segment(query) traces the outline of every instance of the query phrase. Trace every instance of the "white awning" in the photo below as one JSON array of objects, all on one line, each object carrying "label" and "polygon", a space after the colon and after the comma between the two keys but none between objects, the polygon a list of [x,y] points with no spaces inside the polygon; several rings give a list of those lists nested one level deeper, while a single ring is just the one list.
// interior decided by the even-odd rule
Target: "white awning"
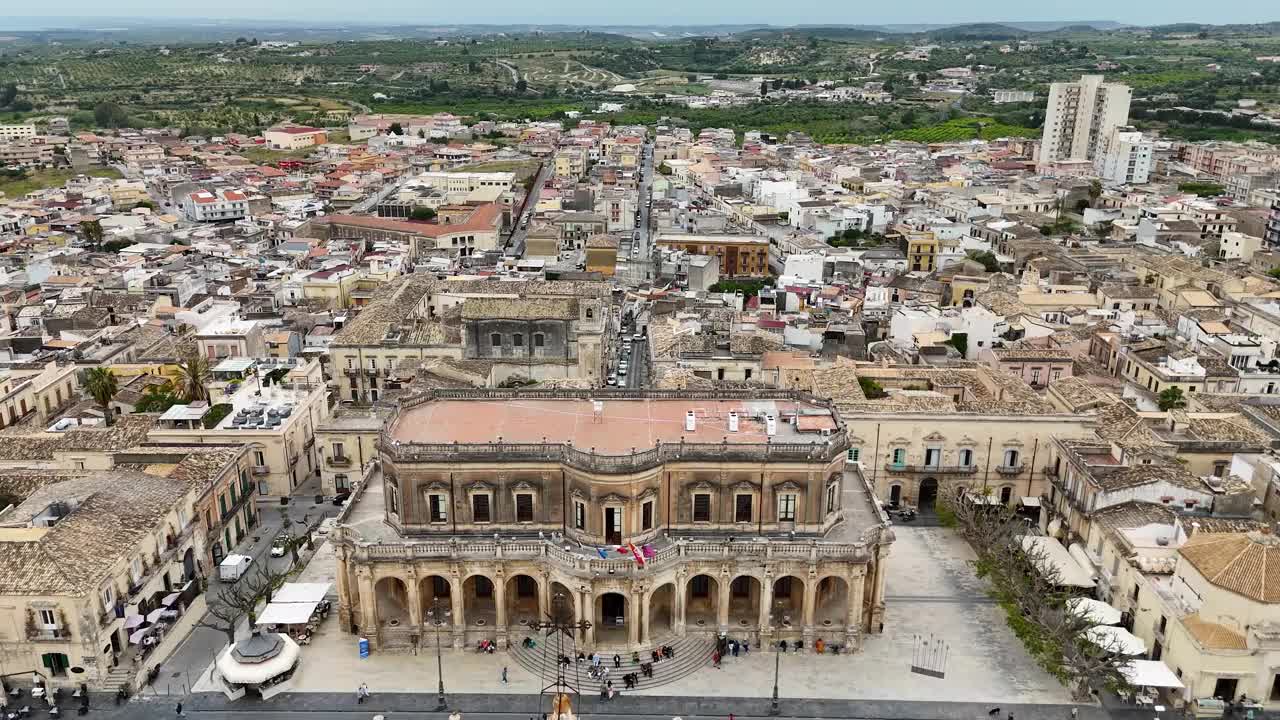
[{"label": "white awning", "polygon": [[283,585],[272,597],[272,604],[285,603],[315,603],[323,601],[332,583],[300,583],[290,582]]},{"label": "white awning", "polygon": [[1074,614],[1081,616],[1089,622],[1098,625],[1116,625],[1122,620],[1122,612],[1107,603],[1095,599],[1082,597],[1070,599],[1067,603],[1068,609]]},{"label": "white awning", "polygon": [[[1027,553],[1038,553],[1049,566],[1038,568],[1043,572],[1047,572],[1051,569],[1057,571],[1059,586],[1070,587],[1092,588],[1096,585],[1092,578],[1092,573],[1081,567],[1057,539],[1051,537],[1027,535],[1020,538],[1021,545]],[[1040,559],[1036,558],[1037,563]]]},{"label": "white awning", "polygon": [[256,625],[291,624],[304,624],[309,621],[318,603],[314,602],[304,603],[280,603],[272,602],[267,605],[257,619]]},{"label": "white awning", "polygon": [[1151,660],[1132,660],[1119,668],[1133,686],[1154,687],[1183,688],[1184,685],[1163,661]]},{"label": "white awning", "polygon": [[1021,502],[1024,507],[1032,507],[1037,508],[1041,506],[1040,499],[1039,497],[1021,497]]},{"label": "white awning", "polygon": [[232,654],[235,645],[228,646],[218,658],[215,664],[218,671],[226,682],[237,685],[256,685],[280,675],[293,668],[297,663],[299,656],[298,644],[286,635],[280,635],[281,641],[285,643],[279,654],[260,663],[239,663]]},{"label": "white awning", "polygon": [[1131,656],[1141,655],[1147,651],[1145,641],[1121,627],[1102,625],[1098,625],[1087,630],[1082,634],[1092,643],[1109,652],[1120,655]]}]

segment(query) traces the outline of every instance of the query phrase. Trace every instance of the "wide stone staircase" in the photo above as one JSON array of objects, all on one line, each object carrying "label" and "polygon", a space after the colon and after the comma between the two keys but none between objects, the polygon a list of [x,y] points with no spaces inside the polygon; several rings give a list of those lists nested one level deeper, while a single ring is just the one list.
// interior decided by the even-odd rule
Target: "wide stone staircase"
[{"label": "wide stone staircase", "polygon": [[[610,668],[608,679],[613,681],[614,688],[620,691],[624,690],[623,675],[634,672],[637,676],[636,690],[657,687],[685,677],[702,668],[710,666],[715,644],[713,634],[688,634],[684,636],[673,636],[657,641],[655,645],[640,652],[640,662],[650,662],[652,649],[666,645],[673,647],[675,657],[658,661],[652,665],[652,677],[645,677],[640,671],[640,664],[633,662],[631,652],[618,652],[622,659],[622,668],[613,667],[612,652],[602,651],[602,663]],[[580,649],[563,632],[548,636],[540,632],[530,635],[536,643],[535,647],[527,648],[522,646],[523,637],[512,637],[509,653],[517,663],[549,684],[556,680],[558,658],[562,653],[574,658]],[[574,662],[564,669],[565,680],[583,693],[593,693],[599,690],[600,682],[589,677],[590,662]]]}]

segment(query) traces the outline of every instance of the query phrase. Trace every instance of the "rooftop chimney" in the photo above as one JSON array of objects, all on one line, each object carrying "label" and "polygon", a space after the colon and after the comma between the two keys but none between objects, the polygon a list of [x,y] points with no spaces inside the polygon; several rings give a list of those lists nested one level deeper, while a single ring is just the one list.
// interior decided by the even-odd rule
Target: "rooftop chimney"
[{"label": "rooftop chimney", "polygon": [[690,410],[686,412],[685,423],[685,430],[692,433],[696,427],[696,417],[694,411]]}]

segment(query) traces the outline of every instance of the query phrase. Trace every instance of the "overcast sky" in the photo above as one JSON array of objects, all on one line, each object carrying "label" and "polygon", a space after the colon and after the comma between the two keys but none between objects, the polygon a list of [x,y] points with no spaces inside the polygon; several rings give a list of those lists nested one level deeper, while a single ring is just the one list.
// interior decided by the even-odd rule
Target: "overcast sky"
[{"label": "overcast sky", "polygon": [[75,18],[110,16],[240,19],[287,19],[321,21],[354,20],[380,21],[397,19],[436,24],[460,23],[719,24],[759,23],[796,24],[952,23],[989,21],[1106,20],[1145,25],[1178,22],[1234,23],[1280,21],[1280,4],[1275,0],[1234,0],[1222,4],[1196,0],[1076,0],[1072,3],[1030,2],[1023,0],[910,0],[888,3],[865,0],[646,0],[490,0],[473,3],[407,0],[221,0],[213,4],[151,0],[62,0],[53,4],[14,2],[0,2],[0,16],[56,16]]}]

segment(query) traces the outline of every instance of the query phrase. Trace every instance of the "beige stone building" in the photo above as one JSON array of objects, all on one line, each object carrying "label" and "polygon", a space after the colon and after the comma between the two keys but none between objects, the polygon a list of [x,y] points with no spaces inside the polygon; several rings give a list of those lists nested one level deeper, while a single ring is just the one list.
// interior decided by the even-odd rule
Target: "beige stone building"
[{"label": "beige stone building", "polygon": [[592,624],[577,633],[580,646],[643,649],[677,636],[722,633],[760,643],[820,639],[856,650],[863,636],[883,627],[885,566],[893,536],[857,468],[846,462],[847,430],[832,406],[790,392],[528,392],[485,390],[435,390],[405,401],[381,437],[381,466],[350,504],[336,533],[341,625],[381,648],[435,642],[425,615],[437,602],[450,611],[447,641],[460,648],[487,638],[503,645],[521,640],[519,627],[544,616],[557,597],[575,618]]},{"label": "beige stone building", "polygon": [[[145,673],[156,655],[139,653],[124,626],[125,617],[169,608],[177,618],[199,592],[198,578],[210,572],[209,543],[236,508],[215,516],[202,509],[247,476],[243,450],[235,448],[172,448],[138,447],[100,455],[93,463],[106,465],[109,470],[0,470],[0,485],[22,496],[22,501],[0,514],[0,648],[7,669],[40,672],[51,685],[73,687],[85,682],[96,688],[117,688]],[[174,648],[182,638],[176,634],[161,641]]]},{"label": "beige stone building", "polygon": [[606,342],[612,337],[608,285],[601,282],[504,281],[476,279],[438,280],[431,276],[410,275],[384,286],[370,304],[335,336],[329,350],[341,400],[359,404],[374,404],[391,389],[400,389],[400,380],[427,359],[462,360],[494,386],[515,375],[531,379],[580,378],[597,383],[601,377]]}]

